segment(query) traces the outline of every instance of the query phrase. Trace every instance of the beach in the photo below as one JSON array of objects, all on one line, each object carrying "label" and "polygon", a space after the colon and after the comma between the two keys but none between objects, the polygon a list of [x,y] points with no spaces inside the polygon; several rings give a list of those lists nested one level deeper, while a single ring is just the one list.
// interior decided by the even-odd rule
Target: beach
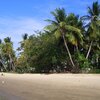
[{"label": "beach", "polygon": [[0,73],[0,100],[100,100],[100,75],[98,74],[12,74],[4,73],[3,77]]}]

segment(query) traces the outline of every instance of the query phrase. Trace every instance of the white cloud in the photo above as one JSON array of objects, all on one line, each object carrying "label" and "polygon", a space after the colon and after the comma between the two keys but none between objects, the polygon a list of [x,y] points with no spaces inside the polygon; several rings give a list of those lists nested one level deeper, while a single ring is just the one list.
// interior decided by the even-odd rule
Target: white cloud
[{"label": "white cloud", "polygon": [[42,21],[38,21],[32,18],[24,18],[26,17],[22,18],[24,17],[16,18],[12,18],[0,17],[0,38],[2,39],[9,36],[10,38],[11,36],[11,38],[14,43],[14,47],[17,48],[18,46],[18,42],[22,39],[22,35],[25,33],[28,33],[30,36],[30,34],[34,34],[34,31],[37,30],[42,30],[45,25],[46,24]]},{"label": "white cloud", "polygon": [[9,34],[13,33],[17,34],[15,33],[19,34],[27,32],[28,33],[33,33],[34,30],[39,30],[37,29],[41,30],[44,26],[45,25],[42,21],[38,21],[31,18],[24,18],[20,17],[22,18],[16,18],[18,19],[14,18],[16,19],[11,18],[13,19],[9,18],[0,18],[0,25],[1,29],[0,27],[0,32],[7,33],[11,33]]}]

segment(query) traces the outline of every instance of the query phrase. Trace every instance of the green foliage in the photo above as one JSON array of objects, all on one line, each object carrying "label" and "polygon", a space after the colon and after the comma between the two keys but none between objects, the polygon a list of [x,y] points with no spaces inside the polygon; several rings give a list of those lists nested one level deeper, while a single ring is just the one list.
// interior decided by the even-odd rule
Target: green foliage
[{"label": "green foliage", "polygon": [[[40,72],[40,73],[44,72],[48,73],[49,72],[64,72],[73,70],[73,69],[77,71],[77,73],[79,69],[82,72],[88,72],[93,69],[94,65],[97,69],[97,66],[95,66],[95,63],[99,64],[99,57],[97,63],[96,60],[94,56],[95,55],[95,51],[99,50],[100,45],[99,43],[100,39],[99,41],[100,24],[97,17],[99,16],[98,7],[98,3],[96,2],[97,3],[93,3],[93,8],[91,8],[89,7],[88,15],[83,17],[85,19],[91,20],[87,26],[85,30],[85,27],[83,27],[84,23],[83,22],[78,15],[71,13],[68,16],[66,13],[65,9],[61,8],[63,9],[58,8],[53,12],[51,12],[52,16],[53,14],[54,20],[45,20],[51,23],[44,28],[44,32],[37,32],[38,35],[32,35],[26,38],[22,41],[20,42],[21,44],[20,48],[21,52],[20,56],[19,56],[17,64],[19,70],[21,68],[24,69],[30,68],[29,69],[33,68],[35,70],[32,72]],[[89,48],[92,50],[89,51],[89,56],[88,60],[85,56]],[[92,40],[93,42],[91,49],[90,47],[90,44]],[[91,18],[94,18],[92,21]],[[96,41],[93,40],[97,39],[96,40]],[[95,17],[96,14],[96,19]],[[67,53],[66,51],[67,49]]]},{"label": "green foliage", "polygon": [[100,74],[100,69],[95,68],[91,70],[90,73],[99,74]]},{"label": "green foliage", "polygon": [[76,61],[78,65],[80,70],[84,72],[89,72],[92,68],[90,61],[88,59],[87,60],[83,54],[80,54],[79,52],[75,54]]},{"label": "green foliage", "polygon": [[[49,21],[49,25],[45,26],[43,31],[36,31],[35,35],[30,35],[29,37],[27,33],[23,34],[23,39],[20,43],[20,47],[18,48],[19,54],[16,58],[15,52],[13,48],[13,43],[9,37],[5,38],[4,41],[0,40],[0,69],[2,69],[6,71],[10,71],[14,70],[19,73],[35,73],[64,72],[79,72],[90,73],[88,72],[96,73],[100,73],[100,6],[98,2],[94,2],[92,6],[93,7],[88,7],[88,14],[80,18],[80,16],[73,13],[67,14],[64,8],[60,8],[54,9],[56,10],[50,13],[53,15],[53,20],[49,19],[45,21]],[[84,22],[85,23],[87,24],[85,26]]]},{"label": "green foliage", "polygon": [[13,70],[13,72],[15,68],[14,64],[16,59],[15,55],[15,51],[13,49],[13,43],[12,43],[10,38],[8,37],[3,40],[5,41],[0,44],[0,64],[2,65],[0,69],[7,70],[5,71],[9,71]]},{"label": "green foliage", "polygon": [[16,68],[15,72],[20,73],[33,73],[34,71],[34,69],[30,67],[24,67],[20,66],[22,67],[16,67]]}]

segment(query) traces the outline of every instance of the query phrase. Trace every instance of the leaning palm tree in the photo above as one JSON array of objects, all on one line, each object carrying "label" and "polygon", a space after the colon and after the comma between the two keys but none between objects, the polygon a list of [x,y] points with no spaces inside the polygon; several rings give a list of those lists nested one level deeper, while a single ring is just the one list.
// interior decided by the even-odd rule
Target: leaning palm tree
[{"label": "leaning palm tree", "polygon": [[[74,46],[78,53],[79,51],[79,46],[83,44],[83,37],[82,39],[83,35],[82,34],[75,32],[77,31],[72,31],[70,30],[68,31],[67,32],[66,37],[70,43]],[[73,13],[72,13],[68,15],[66,19],[67,19],[66,23],[69,25],[70,25],[77,28],[81,30],[81,33],[83,33],[84,32],[83,23],[80,19],[78,15],[76,15]],[[68,35],[68,33],[69,33],[69,34]]]},{"label": "leaning palm tree", "polygon": [[6,70],[6,68],[3,62],[2,52],[2,48],[3,44],[1,38],[0,41],[0,71],[3,71],[3,69]]},{"label": "leaning palm tree", "polygon": [[71,63],[74,69],[75,67],[75,65],[71,55],[70,51],[68,47],[68,42],[70,39],[70,42],[76,45],[77,45],[77,42],[75,36],[74,37],[73,32],[76,34],[80,35],[80,37],[82,37],[80,29],[77,28],[73,26],[67,24],[67,16],[64,9],[63,8],[61,9],[59,8],[57,9],[53,12],[51,12],[54,17],[54,20],[46,20],[49,21],[51,24],[46,27],[45,29],[50,31],[54,32],[57,38],[62,37],[64,42],[65,47],[68,53]]},{"label": "leaning palm tree", "polygon": [[92,48],[92,46],[95,40],[99,37],[100,39],[100,6],[98,2],[96,1],[97,2],[93,2],[92,7],[88,7],[88,15],[83,16],[82,18],[83,20],[87,20],[90,22],[86,25],[87,29],[87,33],[89,34],[87,34],[90,40],[90,43],[88,51],[86,55],[86,59],[88,59],[90,53]]},{"label": "leaning palm tree", "polygon": [[14,61],[15,53],[13,49],[13,44],[11,40],[11,38],[7,37],[8,38],[4,38],[4,43],[2,44],[2,48],[1,49],[2,55],[4,59],[4,62],[7,62],[5,63],[9,71],[13,70],[14,72],[15,66],[14,65]]}]

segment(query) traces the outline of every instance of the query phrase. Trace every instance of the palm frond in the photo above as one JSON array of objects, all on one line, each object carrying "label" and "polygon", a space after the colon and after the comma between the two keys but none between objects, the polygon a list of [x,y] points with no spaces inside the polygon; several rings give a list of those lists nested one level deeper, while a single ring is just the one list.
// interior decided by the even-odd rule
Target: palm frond
[{"label": "palm frond", "polygon": [[65,35],[68,41],[72,44],[77,46],[78,44],[78,42],[75,36],[71,33],[68,34],[67,32],[66,35]]},{"label": "palm frond", "polygon": [[44,20],[52,24],[57,25],[59,24],[55,21],[48,19],[46,20]]},{"label": "palm frond", "polygon": [[58,28],[54,25],[46,25],[48,26],[44,27],[44,30],[51,31],[53,31],[57,29]]},{"label": "palm frond", "polygon": [[59,24],[61,21],[65,21],[66,17],[65,9],[63,7],[62,9],[58,8],[54,10],[56,11],[55,12],[51,12],[51,13],[54,17],[54,18]]},{"label": "palm frond", "polygon": [[95,15],[94,14],[93,10],[89,7],[88,8],[88,12],[90,15],[91,16]]},{"label": "palm frond", "polygon": [[82,16],[80,19],[83,20],[90,20],[91,18],[91,16],[87,15]]},{"label": "palm frond", "polygon": [[55,34],[56,39],[59,39],[61,37],[61,33],[59,29],[57,31],[56,29],[54,36]]},{"label": "palm frond", "polygon": [[99,16],[100,12],[99,9],[100,11],[99,7],[100,9],[99,5],[100,6],[97,1],[95,3],[94,1],[92,8],[95,15]]},{"label": "palm frond", "polygon": [[81,30],[72,26],[68,25],[65,25],[65,29],[71,31],[81,34]]}]

